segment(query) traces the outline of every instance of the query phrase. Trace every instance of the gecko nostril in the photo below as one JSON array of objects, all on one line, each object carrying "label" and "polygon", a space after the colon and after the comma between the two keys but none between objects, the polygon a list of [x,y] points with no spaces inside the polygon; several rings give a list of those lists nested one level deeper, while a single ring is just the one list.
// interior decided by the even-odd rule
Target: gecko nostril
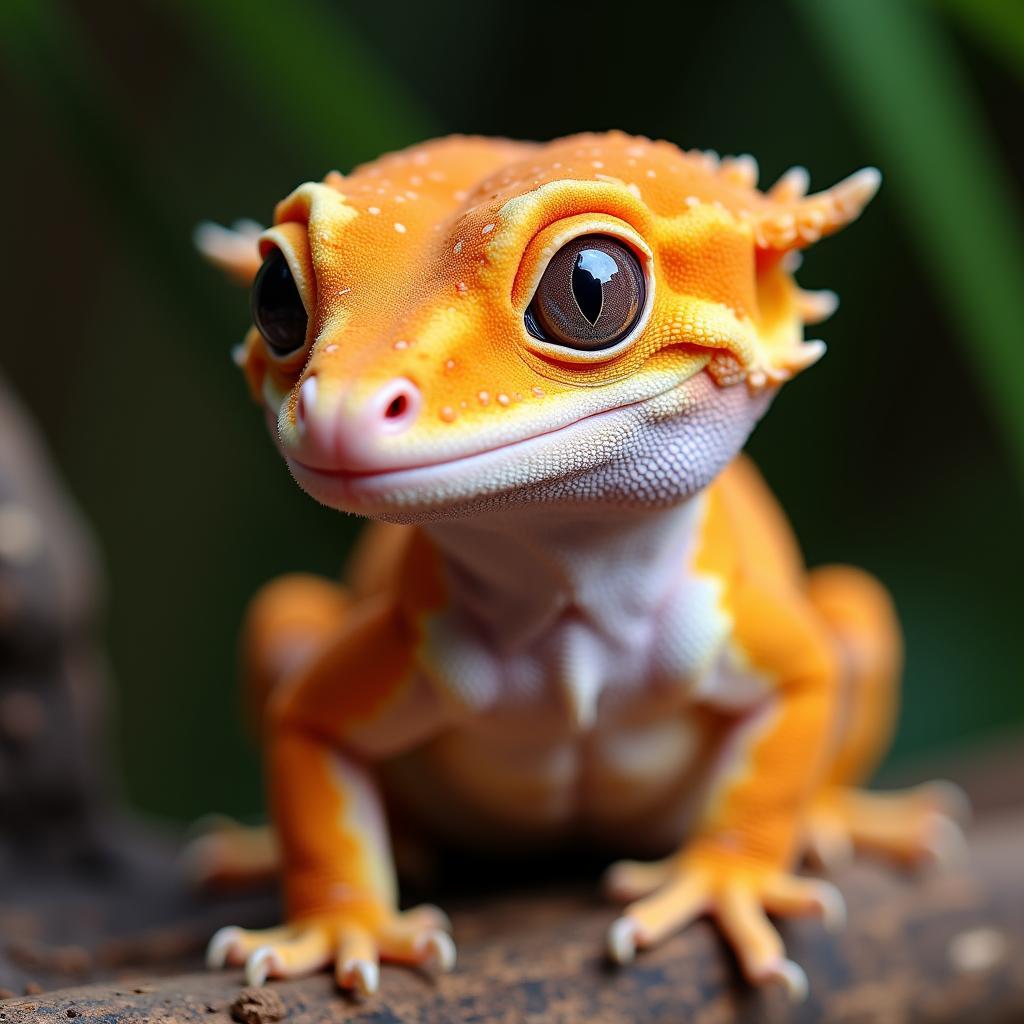
[{"label": "gecko nostril", "polygon": [[408,405],[408,398],[403,394],[399,394],[392,399],[385,412],[385,418],[393,420],[402,417],[406,412]]},{"label": "gecko nostril", "polygon": [[387,433],[398,433],[408,428],[417,417],[421,402],[421,393],[412,381],[405,377],[391,380],[378,390],[371,403],[378,429]]}]

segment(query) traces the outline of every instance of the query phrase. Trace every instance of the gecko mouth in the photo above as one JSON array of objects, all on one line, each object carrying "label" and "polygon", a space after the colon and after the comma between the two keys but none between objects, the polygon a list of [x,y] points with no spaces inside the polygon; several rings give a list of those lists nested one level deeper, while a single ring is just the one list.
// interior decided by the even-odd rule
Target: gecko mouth
[{"label": "gecko mouth", "polygon": [[659,399],[686,384],[691,378],[687,378],[651,395],[606,409],[598,410],[576,419],[527,436],[446,459],[426,460],[402,466],[395,466],[379,469],[359,470],[342,467],[327,469],[313,467],[286,453],[285,457],[288,462],[306,472],[332,479],[372,479],[443,468],[460,466],[482,458],[504,452],[510,452],[574,430],[585,424],[591,424],[614,415],[636,409]]},{"label": "gecko mouth", "polygon": [[[608,459],[607,446],[585,446],[573,441],[573,436],[605,431],[622,438],[631,425],[636,426],[644,408],[682,389],[692,380],[692,375],[644,398],[593,413],[522,438],[453,457],[412,463],[402,466],[368,470],[313,468],[282,449],[288,467],[300,486],[323,504],[361,512],[360,506],[381,503],[392,505],[444,504],[446,500],[494,494],[553,475],[577,470],[572,456],[582,454],[594,463]],[[560,457],[543,459],[554,447],[559,449]],[[552,475],[552,464],[559,468]]]}]

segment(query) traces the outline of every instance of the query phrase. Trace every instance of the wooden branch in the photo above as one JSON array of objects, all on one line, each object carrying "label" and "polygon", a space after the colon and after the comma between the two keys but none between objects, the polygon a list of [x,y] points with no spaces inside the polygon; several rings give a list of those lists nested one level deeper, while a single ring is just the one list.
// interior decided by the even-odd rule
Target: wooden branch
[{"label": "wooden branch", "polygon": [[461,961],[455,973],[434,981],[405,969],[384,967],[381,994],[360,1004],[338,994],[329,975],[243,991],[240,972],[194,973],[176,977],[90,986],[2,1003],[0,1021],[10,1024],[74,1019],[219,1024],[234,1020],[257,1023],[320,1024],[325,1021],[398,1022],[589,1022],[595,1024],[695,1021],[704,1024],[791,1021],[890,1024],[906,1021],[1004,1021],[1024,1019],[1024,815],[990,821],[972,833],[969,858],[963,866],[908,875],[875,865],[858,864],[837,879],[850,905],[846,930],[830,936],[814,921],[784,923],[783,929],[791,954],[806,968],[812,987],[808,1002],[791,1008],[780,990],[753,991],[740,982],[735,964],[708,923],[699,924],[624,969],[611,969],[601,955],[604,932],[613,912],[587,889],[544,891],[477,902],[454,914]]}]

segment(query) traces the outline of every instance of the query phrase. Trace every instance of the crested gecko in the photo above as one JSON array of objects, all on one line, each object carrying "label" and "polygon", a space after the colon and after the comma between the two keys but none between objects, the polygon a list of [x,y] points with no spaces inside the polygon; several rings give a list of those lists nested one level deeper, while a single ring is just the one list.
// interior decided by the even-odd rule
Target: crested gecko
[{"label": "crested gecko", "polygon": [[[881,181],[870,167],[813,196],[801,167],[761,192],[753,157],[723,158],[612,131],[536,144],[467,136],[435,140],[299,187],[276,207],[273,227],[200,228],[199,248],[237,279],[250,284],[253,323],[235,356],[293,478],[319,503],[370,519],[344,584],[299,574],[273,581],[253,600],[243,638],[248,684],[262,706],[270,811],[283,881],[287,923],[268,930],[221,929],[209,946],[210,965],[244,964],[251,984],[333,966],[339,986],[368,993],[378,988],[380,960],[451,969],[456,953],[444,913],[429,905],[400,911],[387,820],[392,811],[449,841],[529,847],[576,836],[635,857],[611,864],[604,885],[625,906],[607,931],[609,956],[622,964],[706,913],[715,917],[750,982],[780,981],[797,997],[807,985],[767,915],[820,915],[828,924],[842,921],[843,898],[829,882],[794,873],[805,854],[827,864],[855,846],[913,861],[936,855],[956,838],[955,795],[937,784],[881,795],[854,788],[875,765],[892,731],[902,641],[891,601],[878,581],[849,566],[806,570],[784,514],[741,448],[781,385],[822,356],[823,342],[803,340],[803,328],[835,310],[833,293],[802,291],[793,280],[800,250],[856,219]],[[240,839],[220,857],[254,857]]]}]

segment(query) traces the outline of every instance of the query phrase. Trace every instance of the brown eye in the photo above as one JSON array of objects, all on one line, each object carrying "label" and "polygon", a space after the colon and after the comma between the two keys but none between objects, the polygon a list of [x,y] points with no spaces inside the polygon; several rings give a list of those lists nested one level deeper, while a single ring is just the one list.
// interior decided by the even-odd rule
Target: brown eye
[{"label": "brown eye", "polygon": [[251,311],[254,322],[270,349],[279,357],[284,357],[304,347],[307,329],[308,317],[287,260],[280,248],[274,248],[268,254],[254,280],[251,295]]},{"label": "brown eye", "polygon": [[545,270],[525,316],[525,323],[529,332],[539,339],[585,351],[599,350],[611,346],[627,335],[639,319],[644,307],[646,292],[644,273],[637,257],[627,245],[610,236],[590,235],[572,239],[557,252]]}]

